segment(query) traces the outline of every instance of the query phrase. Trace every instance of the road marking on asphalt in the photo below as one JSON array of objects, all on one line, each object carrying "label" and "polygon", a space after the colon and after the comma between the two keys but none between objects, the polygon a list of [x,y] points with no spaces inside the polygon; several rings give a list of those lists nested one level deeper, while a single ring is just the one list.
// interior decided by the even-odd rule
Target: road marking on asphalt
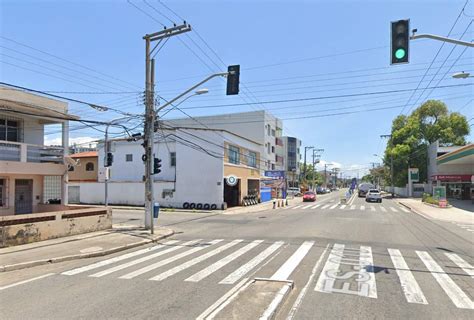
[{"label": "road marking on asphalt", "polygon": [[257,246],[263,242],[263,240],[255,240],[243,247],[225,257],[211,265],[189,277],[184,281],[194,282],[198,282],[220,269],[240,256],[244,254]]},{"label": "road marking on asphalt", "polygon": [[322,207],[321,208],[321,209],[325,209],[331,205],[329,204],[327,204]]},{"label": "road marking on asphalt", "polygon": [[401,210],[407,213],[411,212],[407,209],[403,207],[399,207]]},{"label": "road marking on asphalt", "polygon": [[398,212],[398,210],[396,208],[392,207],[390,207],[390,210],[394,212]]},{"label": "road marking on asphalt", "polygon": [[372,211],[376,211],[374,206],[370,206],[370,210]]},{"label": "road marking on asphalt", "polygon": [[316,205],[315,205],[310,209],[315,209],[319,207],[320,205],[321,207],[321,203]]},{"label": "road marking on asphalt", "polygon": [[351,205],[350,210],[354,210],[356,207],[356,205]]},{"label": "road marking on asphalt", "polygon": [[457,254],[451,253],[445,253],[445,255],[459,267],[465,272],[473,278],[474,278],[474,267],[467,262],[459,256]]},{"label": "road marking on asphalt", "polygon": [[38,280],[54,275],[56,273],[49,273],[36,277],[32,278],[18,282],[4,286],[0,287],[0,291],[13,287],[27,283]]},{"label": "road marking on asphalt", "polygon": [[301,303],[305,296],[310,283],[312,283],[314,277],[329,247],[329,243],[320,256],[320,257],[313,268],[309,278],[307,282],[301,291],[294,303],[287,317],[287,320],[292,320],[296,313],[296,312],[301,304]]},{"label": "road marking on asphalt", "polygon": [[142,274],[150,271],[170,263],[179,259],[186,256],[190,255],[207,248],[212,245],[216,244],[224,240],[222,239],[219,239],[208,242],[204,247],[204,245],[192,248],[188,250],[166,259],[153,264],[147,266],[130,273],[124,275],[118,278],[123,279],[130,279]]},{"label": "road marking on asphalt", "polygon": [[168,270],[160,274],[149,279],[150,280],[161,281],[192,266],[201,262],[228,249],[238,244],[244,240],[238,239],[230,242],[207,253],[197,257],[182,264]]},{"label": "road marking on asphalt", "polygon": [[366,207],[363,205],[361,205],[360,208],[360,210],[365,210]]},{"label": "road marking on asphalt", "polygon": [[245,278],[235,286],[220,298],[212,305],[208,308],[195,319],[197,320],[212,319],[227,305],[238,295],[238,293],[242,291],[248,287],[253,281],[249,281],[248,282],[249,278]]},{"label": "road marking on asphalt", "polygon": [[382,206],[380,208],[383,212],[387,212],[386,208]]},{"label": "road marking on asphalt", "polygon": [[458,308],[469,309],[474,309],[474,303],[456,284],[444,271],[432,258],[426,251],[416,251],[417,254],[422,261],[438,283],[452,301]]},{"label": "road marking on asphalt", "polygon": [[293,254],[273,275],[270,279],[273,280],[287,280],[290,275],[299,264],[309,251],[314,244],[314,241],[305,241]]},{"label": "road marking on asphalt", "polygon": [[345,209],[346,205],[344,204],[345,205],[341,205],[340,209]]},{"label": "road marking on asphalt", "polygon": [[428,303],[422,291],[409,268],[407,264],[400,251],[396,249],[388,249],[391,259],[395,268],[401,284],[401,286],[405,295],[407,302],[412,303],[424,304],[428,304]]},{"label": "road marking on asphalt", "polygon": [[[314,290],[326,293],[341,293],[362,296],[372,298],[377,298],[377,293],[373,263],[372,252],[370,247],[362,246],[358,249],[354,248],[346,248],[341,244],[335,244],[320,274]],[[351,266],[353,270],[347,271],[341,275],[338,274],[342,272],[340,268],[341,265],[346,266]],[[343,281],[341,290],[339,285],[335,287],[336,281]],[[357,290],[351,289],[351,283],[353,287],[357,282]],[[356,277],[356,279],[350,280],[352,277]]]},{"label": "road marking on asphalt", "polygon": [[221,284],[233,284],[268,257],[274,252],[281,247],[284,243],[283,241],[279,241],[274,243],[251,260],[237,269],[226,277],[226,278],[219,282]]},{"label": "road marking on asphalt", "polygon": [[144,249],[139,250],[122,255],[112,258],[97,262],[93,264],[63,272],[60,274],[65,275],[75,275],[84,272],[88,271],[108,265],[117,262],[124,260],[143,254],[155,251],[156,250],[161,249],[166,246],[176,244],[179,240],[171,240],[161,244],[151,247]]},{"label": "road marking on asphalt", "polygon": [[333,210],[332,209],[336,208],[339,204],[335,204],[329,208],[329,209]]},{"label": "road marking on asphalt", "polygon": [[170,248],[138,259],[101,271],[94,274],[90,275],[90,277],[101,277],[109,274],[126,268],[140,263],[146,261],[147,261],[165,254],[175,251],[184,247],[192,245],[197,243],[203,239],[199,239],[197,240],[193,240]]},{"label": "road marking on asphalt", "polygon": [[293,209],[298,209],[304,206],[302,205],[298,205],[292,208]]},{"label": "road marking on asphalt", "polygon": [[311,207],[312,206],[314,205],[307,205],[305,206],[301,209],[306,209]]}]

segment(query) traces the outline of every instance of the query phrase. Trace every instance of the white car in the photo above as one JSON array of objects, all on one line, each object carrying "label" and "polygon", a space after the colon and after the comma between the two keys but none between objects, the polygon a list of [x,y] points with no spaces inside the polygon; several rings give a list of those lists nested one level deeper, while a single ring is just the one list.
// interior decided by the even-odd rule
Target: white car
[{"label": "white car", "polygon": [[373,201],[381,203],[382,201],[382,199],[380,191],[376,189],[369,189],[366,195],[366,200],[367,202],[371,202]]}]

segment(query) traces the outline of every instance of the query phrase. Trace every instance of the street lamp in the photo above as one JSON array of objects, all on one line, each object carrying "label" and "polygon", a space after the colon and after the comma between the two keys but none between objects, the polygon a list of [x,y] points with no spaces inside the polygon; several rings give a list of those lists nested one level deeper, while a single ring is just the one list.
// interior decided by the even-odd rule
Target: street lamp
[{"label": "street lamp", "polygon": [[472,76],[470,76],[470,73],[462,71],[463,72],[458,72],[453,74],[452,77],[456,79],[461,79],[472,78]]}]

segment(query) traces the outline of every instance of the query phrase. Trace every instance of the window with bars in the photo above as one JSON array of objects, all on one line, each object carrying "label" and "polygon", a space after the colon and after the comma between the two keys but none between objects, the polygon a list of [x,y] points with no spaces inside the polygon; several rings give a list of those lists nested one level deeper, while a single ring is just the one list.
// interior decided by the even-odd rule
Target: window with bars
[{"label": "window with bars", "polygon": [[176,165],[176,152],[170,152],[170,165],[171,167],[175,167]]},{"label": "window with bars", "polygon": [[238,147],[234,146],[229,146],[229,163],[236,164],[240,164],[240,150]]},{"label": "window with bars", "polygon": [[126,154],[126,162],[133,162],[133,154]]},{"label": "window with bars", "polygon": [[86,165],[85,169],[87,170],[85,171],[94,171],[94,163],[90,162],[89,161]]}]

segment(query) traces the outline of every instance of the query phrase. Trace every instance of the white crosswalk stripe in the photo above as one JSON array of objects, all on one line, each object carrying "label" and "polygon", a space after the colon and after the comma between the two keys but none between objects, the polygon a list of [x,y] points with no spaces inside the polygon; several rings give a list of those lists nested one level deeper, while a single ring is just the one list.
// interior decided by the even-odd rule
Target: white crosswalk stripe
[{"label": "white crosswalk stripe", "polygon": [[249,272],[268,257],[282,246],[285,243],[282,241],[278,241],[273,244],[256,256],[251,260],[247,263],[243,265],[229,275],[218,283],[225,284],[233,284]]},{"label": "white crosswalk stripe", "polygon": [[294,253],[273,275],[270,279],[275,280],[287,280],[290,275],[299,264],[309,251],[314,244],[314,241],[305,241]]},{"label": "white crosswalk stripe", "polygon": [[313,206],[314,205],[307,205],[303,207],[301,208],[303,209],[307,209]]},{"label": "white crosswalk stripe", "polygon": [[299,209],[304,206],[302,205],[298,205],[292,208],[293,209]]},{"label": "white crosswalk stripe", "polygon": [[406,208],[402,207],[401,207],[399,207],[401,210],[407,213],[411,212]]},{"label": "white crosswalk stripe", "polygon": [[387,212],[386,208],[382,206],[380,208],[383,212]]},{"label": "white crosswalk stripe", "polygon": [[164,248],[166,246],[175,244],[179,242],[178,240],[171,240],[153,247],[148,248],[136,251],[105,260],[89,265],[71,270],[61,273],[64,275],[75,275],[84,272],[88,271],[108,265],[140,255]]},{"label": "white crosswalk stripe", "polygon": [[428,303],[422,291],[409,268],[407,264],[400,251],[396,249],[388,249],[391,259],[394,265],[407,301],[410,303],[427,304]]},{"label": "white crosswalk stripe", "polygon": [[365,210],[365,206],[363,204],[361,207],[360,205],[360,210]]},{"label": "white crosswalk stripe", "polygon": [[333,205],[328,209],[332,209],[331,210],[337,207],[338,205],[339,204],[335,204]]},{"label": "white crosswalk stripe", "polygon": [[320,204],[316,204],[318,205],[313,205],[315,206],[311,207],[311,209],[315,209],[319,207],[320,206],[322,205]]},{"label": "white crosswalk stripe", "polygon": [[131,279],[142,274],[150,271],[170,263],[177,260],[181,258],[195,253],[202,250],[206,249],[208,246],[216,244],[224,240],[222,239],[218,239],[209,242],[208,245],[195,247],[186,251],[166,259],[142,268],[127,274],[120,277],[122,279]]},{"label": "white crosswalk stripe", "polygon": [[245,253],[249,251],[257,246],[263,242],[263,240],[255,240],[249,244],[230,254],[224,258],[207,267],[199,272],[189,277],[184,281],[196,282],[200,281],[226,265]]},{"label": "white crosswalk stripe", "polygon": [[459,267],[465,272],[473,278],[474,278],[474,267],[467,262],[459,256],[457,254],[451,253],[445,253],[445,255]]},{"label": "white crosswalk stripe", "polygon": [[357,205],[351,205],[350,210],[355,210],[356,206]]},{"label": "white crosswalk stripe", "polygon": [[374,206],[370,206],[370,210],[372,211],[376,211],[376,210]]},{"label": "white crosswalk stripe", "polygon": [[331,205],[329,204],[325,204],[325,205],[321,207],[321,209],[325,209]]},{"label": "white crosswalk stripe", "polygon": [[392,207],[390,207],[390,210],[394,212],[398,212],[398,210],[396,208]]},{"label": "white crosswalk stripe", "polygon": [[171,269],[149,279],[149,280],[160,281],[165,279],[188,268],[209,258],[220,253],[229,248],[234,246],[243,241],[244,240],[238,239],[221,246],[209,252],[186,262]]},{"label": "white crosswalk stripe", "polygon": [[346,207],[346,205],[342,205],[341,204],[340,209],[345,209]]},{"label": "white crosswalk stripe", "polygon": [[469,309],[474,309],[474,303],[448,275],[444,271],[433,259],[426,251],[416,251],[417,254],[422,261],[435,279],[448,296],[452,301],[458,308]]},{"label": "white crosswalk stripe", "polygon": [[94,274],[90,275],[90,277],[101,277],[109,274],[129,267],[155,258],[160,256],[177,250],[181,248],[195,244],[203,239],[197,239],[199,240],[195,240],[184,243],[183,244],[178,246],[174,246],[168,249],[143,257],[139,259],[133,260],[127,263],[122,264],[102,271]]}]

